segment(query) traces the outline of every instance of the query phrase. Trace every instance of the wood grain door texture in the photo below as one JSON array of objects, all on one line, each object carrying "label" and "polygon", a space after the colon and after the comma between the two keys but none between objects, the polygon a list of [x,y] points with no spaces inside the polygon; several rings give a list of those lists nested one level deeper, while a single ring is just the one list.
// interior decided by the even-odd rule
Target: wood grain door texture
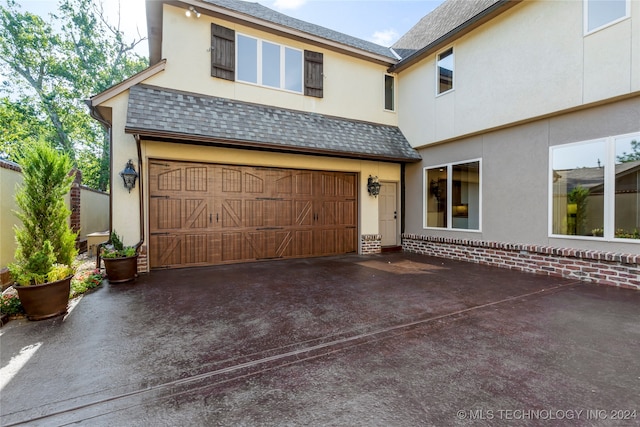
[{"label": "wood grain door texture", "polygon": [[329,172],[151,160],[149,164],[150,185],[149,208],[150,244],[149,254],[151,268],[192,266],[348,253],[357,251],[357,177],[355,173]]}]

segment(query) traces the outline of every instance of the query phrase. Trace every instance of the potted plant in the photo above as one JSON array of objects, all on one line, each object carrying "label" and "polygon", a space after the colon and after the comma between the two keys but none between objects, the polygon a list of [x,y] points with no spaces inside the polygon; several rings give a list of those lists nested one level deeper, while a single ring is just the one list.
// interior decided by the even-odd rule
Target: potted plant
[{"label": "potted plant", "polygon": [[22,161],[23,183],[16,193],[15,199],[19,210],[15,213],[22,223],[22,227],[15,227],[15,236],[17,244],[14,263],[9,266],[12,279],[27,318],[31,320],[41,320],[66,313],[70,290],[70,282],[74,272],[72,264],[77,254],[76,245],[76,235],[69,226],[68,218],[71,213],[65,203],[64,197],[69,191],[73,181],[71,161],[68,156],[60,153],[41,140],[26,150]]},{"label": "potted plant", "polygon": [[137,271],[137,262],[138,254],[135,246],[125,246],[122,242],[122,240],[115,231],[111,231],[109,242],[101,247],[100,251],[100,255],[104,262],[107,277],[110,283],[120,283],[132,280],[136,277]]}]

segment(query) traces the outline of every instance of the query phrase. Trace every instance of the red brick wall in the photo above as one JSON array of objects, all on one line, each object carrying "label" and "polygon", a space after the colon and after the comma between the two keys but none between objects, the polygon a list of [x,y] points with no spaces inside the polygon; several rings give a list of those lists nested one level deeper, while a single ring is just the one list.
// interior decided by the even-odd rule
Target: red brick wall
[{"label": "red brick wall", "polygon": [[142,245],[139,249],[138,251],[139,255],[137,261],[137,269],[138,273],[146,273],[148,270],[148,264],[147,247],[146,245]]},{"label": "red brick wall", "polygon": [[455,239],[409,234],[403,234],[402,239],[403,250],[433,256],[471,262],[520,271],[579,280],[589,282],[640,290],[640,255],[616,253],[530,245]]}]

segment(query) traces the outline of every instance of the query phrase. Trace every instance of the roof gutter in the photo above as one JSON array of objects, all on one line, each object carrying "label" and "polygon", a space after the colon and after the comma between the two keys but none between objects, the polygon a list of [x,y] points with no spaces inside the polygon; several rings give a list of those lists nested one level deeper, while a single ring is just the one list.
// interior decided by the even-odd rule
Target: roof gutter
[{"label": "roof gutter", "polygon": [[428,56],[452,41],[464,35],[492,19],[524,0],[500,0],[465,22],[414,53],[398,63],[389,68],[387,72],[394,73],[404,70],[417,62]]},{"label": "roof gutter", "polygon": [[199,135],[159,131],[127,127],[124,132],[136,135],[137,137],[156,141],[200,145],[210,145],[234,148],[238,149],[261,150],[276,152],[281,152],[306,155],[315,155],[337,157],[350,158],[362,160],[368,160],[392,162],[418,162],[422,157],[394,156],[378,155],[352,152],[328,150],[306,147],[291,147],[253,141],[237,140],[228,140]]}]

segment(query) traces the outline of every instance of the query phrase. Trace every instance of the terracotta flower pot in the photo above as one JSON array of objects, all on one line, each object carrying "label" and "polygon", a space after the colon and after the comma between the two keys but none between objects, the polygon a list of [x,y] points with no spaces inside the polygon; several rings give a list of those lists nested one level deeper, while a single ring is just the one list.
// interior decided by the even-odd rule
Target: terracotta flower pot
[{"label": "terracotta flower pot", "polygon": [[136,278],[137,270],[137,263],[138,255],[135,256],[118,258],[103,258],[105,266],[107,277],[110,283],[120,283],[130,281]]},{"label": "terracotta flower pot", "polygon": [[20,301],[29,320],[42,320],[65,314],[67,310],[70,292],[70,285],[73,274],[65,278],[55,282],[45,283],[40,285],[22,286],[15,285]]}]

